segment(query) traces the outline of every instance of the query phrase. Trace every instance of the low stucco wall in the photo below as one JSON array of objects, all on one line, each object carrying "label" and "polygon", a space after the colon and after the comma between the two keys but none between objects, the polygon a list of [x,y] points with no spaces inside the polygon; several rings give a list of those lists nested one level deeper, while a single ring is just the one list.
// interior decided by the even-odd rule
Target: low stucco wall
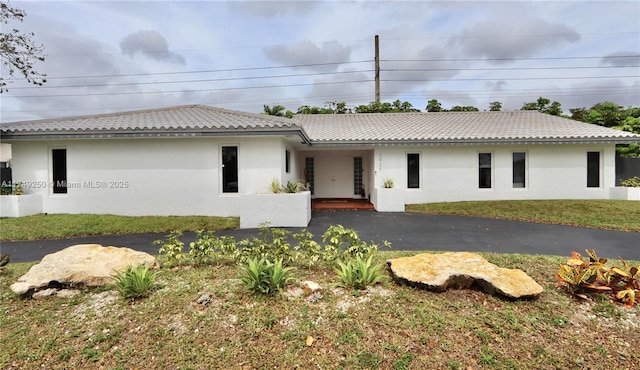
[{"label": "low stucco wall", "polygon": [[0,196],[0,217],[19,217],[28,216],[41,213],[43,212],[42,196],[38,194],[26,194],[24,195],[4,195]]},{"label": "low stucco wall", "polygon": [[375,208],[379,212],[405,212],[405,193],[404,189],[386,188],[382,188],[380,189],[374,189],[372,195],[372,202]]},{"label": "low stucco wall", "polygon": [[311,219],[311,193],[307,191],[299,193],[263,194],[241,194],[240,229],[257,228],[264,224],[268,224],[271,227],[307,227]]},{"label": "low stucco wall", "polygon": [[626,187],[611,187],[610,190],[610,199],[619,200],[633,200],[640,201],[640,188]]}]

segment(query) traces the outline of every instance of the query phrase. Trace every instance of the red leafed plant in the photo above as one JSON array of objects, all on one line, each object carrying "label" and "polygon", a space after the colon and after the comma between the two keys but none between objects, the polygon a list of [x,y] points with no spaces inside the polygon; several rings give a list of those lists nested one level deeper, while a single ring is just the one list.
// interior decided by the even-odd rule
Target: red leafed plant
[{"label": "red leafed plant", "polygon": [[640,266],[636,267],[630,267],[627,262],[620,258],[622,265],[621,267],[606,267],[607,258],[599,258],[594,250],[585,250],[589,258],[585,259],[580,253],[574,251],[571,256],[565,263],[561,264],[556,277],[559,281],[559,286],[574,296],[584,299],[588,298],[587,294],[601,293],[610,294],[612,299],[622,302],[627,307],[632,307],[635,303],[637,297],[640,297]]}]

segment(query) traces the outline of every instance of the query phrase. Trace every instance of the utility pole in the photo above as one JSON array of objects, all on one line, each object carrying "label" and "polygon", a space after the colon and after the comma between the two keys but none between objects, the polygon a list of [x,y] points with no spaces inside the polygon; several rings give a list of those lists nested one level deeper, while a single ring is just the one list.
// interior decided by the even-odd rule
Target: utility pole
[{"label": "utility pole", "polygon": [[375,101],[379,103],[380,101],[380,70],[379,47],[379,36],[375,34]]}]

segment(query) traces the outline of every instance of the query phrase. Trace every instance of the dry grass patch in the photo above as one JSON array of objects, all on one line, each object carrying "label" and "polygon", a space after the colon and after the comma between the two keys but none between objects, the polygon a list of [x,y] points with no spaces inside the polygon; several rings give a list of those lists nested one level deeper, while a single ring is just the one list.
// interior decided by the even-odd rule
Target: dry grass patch
[{"label": "dry grass patch", "polygon": [[[638,345],[640,307],[627,309],[606,301],[576,301],[555,289],[555,272],[563,257],[491,254],[482,254],[491,262],[503,267],[523,269],[546,288],[546,292],[535,300],[509,301],[474,290],[452,290],[442,293],[432,293],[388,282],[361,291],[336,288],[337,278],[330,266],[294,270],[297,281],[312,280],[324,287],[319,297],[299,294],[267,296],[250,294],[238,280],[236,266],[183,267],[164,270],[159,278],[160,287],[147,298],[131,303],[120,298],[115,291],[100,289],[85,292],[75,297],[26,300],[15,297],[7,286],[27,270],[30,264],[11,264],[7,274],[0,277],[0,309],[3,314],[0,324],[0,369],[47,368],[98,368],[121,369],[139,368],[244,369],[273,368],[374,368],[386,369],[573,368],[616,369],[640,367],[640,353]],[[377,255],[378,261],[410,254],[406,252],[382,252]]]}]

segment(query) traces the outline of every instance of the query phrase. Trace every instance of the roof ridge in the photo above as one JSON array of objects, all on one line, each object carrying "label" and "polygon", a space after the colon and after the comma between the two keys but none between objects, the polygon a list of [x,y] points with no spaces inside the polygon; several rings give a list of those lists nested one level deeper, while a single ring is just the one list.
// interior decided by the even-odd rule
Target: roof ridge
[{"label": "roof ridge", "polygon": [[167,111],[174,111],[187,108],[197,108],[224,113],[267,120],[277,121],[282,123],[295,124],[295,120],[284,117],[271,116],[264,114],[252,113],[200,104],[188,104],[184,105],[170,106],[124,111],[73,116],[67,116],[32,120],[8,122],[0,122],[0,126],[17,126],[30,124],[53,123],[61,121],[74,121],[86,119],[95,119],[111,117],[120,117],[128,115],[133,115]]}]

